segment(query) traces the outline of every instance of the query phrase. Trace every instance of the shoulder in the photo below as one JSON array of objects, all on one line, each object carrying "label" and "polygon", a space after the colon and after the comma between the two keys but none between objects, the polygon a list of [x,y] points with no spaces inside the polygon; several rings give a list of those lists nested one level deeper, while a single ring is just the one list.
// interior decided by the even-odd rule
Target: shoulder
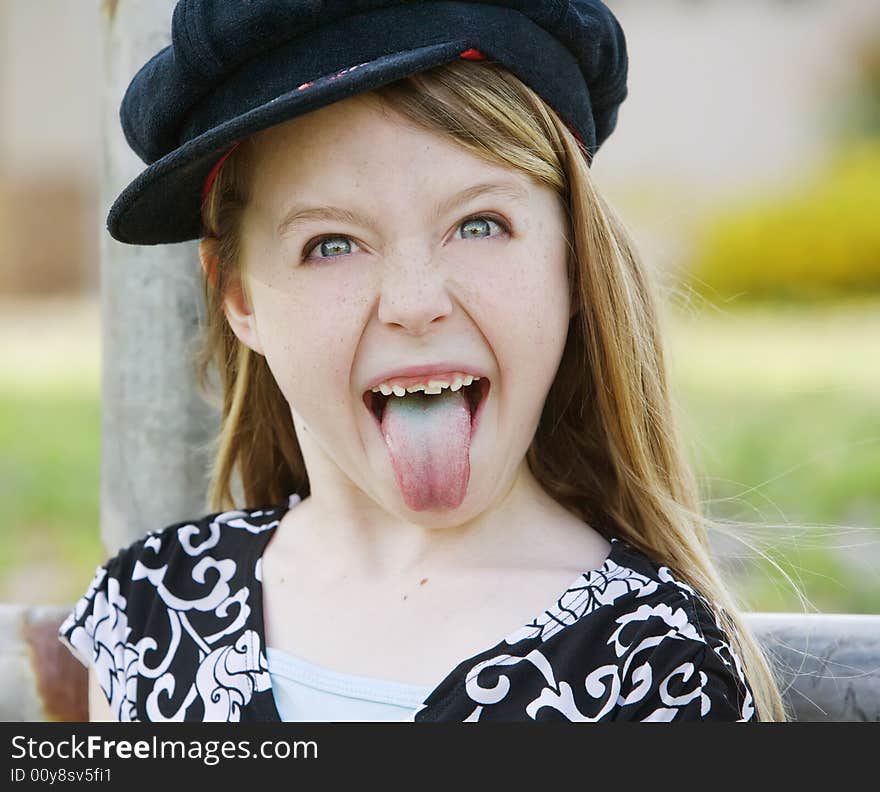
[{"label": "shoulder", "polygon": [[148,534],[120,550],[97,569],[91,583],[58,630],[59,639],[85,666],[94,666],[102,688],[118,720],[163,720],[167,716],[184,715],[196,696],[185,689],[188,679],[215,650],[240,640],[246,667],[259,668],[258,636],[247,629],[253,607],[254,580],[259,580],[261,535],[276,527],[285,510],[279,506],[211,513],[196,519],[181,521]]},{"label": "shoulder", "polygon": [[[258,537],[265,532],[276,528],[284,511],[277,506],[237,510],[214,513],[192,520],[177,522],[157,531],[152,531],[122,550],[105,565],[110,578],[115,578],[134,594],[135,588],[132,584],[144,580],[149,581],[153,590],[171,606],[178,604],[167,597],[168,584],[173,581],[177,586],[202,588],[210,569],[214,570],[218,581],[229,581],[238,573],[248,573],[244,566],[261,544]],[[253,560],[259,562],[259,554]]]},{"label": "shoulder", "polygon": [[108,613],[114,608],[125,612],[129,621],[134,615],[134,606],[145,594],[149,600],[158,600],[168,607],[177,607],[182,603],[172,596],[170,586],[199,588],[202,594],[211,569],[215,570],[213,591],[223,591],[221,582],[230,580],[255,546],[253,537],[277,526],[279,517],[277,507],[216,512],[196,519],[176,522],[160,530],[152,531],[119,551],[96,569],[93,579],[59,630],[60,635],[73,644],[72,651],[85,665],[89,665],[91,652],[83,650],[69,638],[76,637],[81,642],[86,637],[79,628],[107,629],[108,623],[97,623],[99,617]]},{"label": "shoulder", "polygon": [[546,611],[489,651],[464,662],[456,673],[452,691],[442,690],[424,705],[421,719],[508,720],[560,720],[590,722],[612,720],[659,721],[686,720],[750,721],[756,718],[752,696],[741,665],[710,603],[690,586],[634,548],[616,539],[603,566],[581,575]]},{"label": "shoulder", "polygon": [[[719,618],[720,609],[678,577],[668,568],[657,564],[635,548],[616,540],[609,558],[602,568],[584,575],[581,589],[567,594],[581,597],[585,611],[572,620],[571,627],[561,632],[555,645],[547,647],[564,673],[573,676],[585,692],[589,710],[595,719],[624,720],[752,720],[756,718],[752,694],[740,661]],[[570,609],[571,603],[560,602],[559,606]]]}]

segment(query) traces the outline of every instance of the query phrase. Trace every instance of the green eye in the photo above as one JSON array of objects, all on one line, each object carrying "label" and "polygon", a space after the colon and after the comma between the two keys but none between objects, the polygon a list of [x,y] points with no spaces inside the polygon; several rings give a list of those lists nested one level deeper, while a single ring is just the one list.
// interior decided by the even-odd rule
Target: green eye
[{"label": "green eye", "polygon": [[[487,238],[491,237],[491,224],[495,224],[507,232],[508,228],[503,222],[498,219],[486,216],[478,216],[467,219],[458,227],[463,230],[462,238]],[[489,233],[484,235],[482,232],[488,229]]]},{"label": "green eye", "polygon": [[310,258],[309,254],[313,251],[320,248],[321,255],[316,258],[335,258],[351,253],[353,244],[351,239],[343,235],[326,235],[310,242],[303,250],[302,259]]}]

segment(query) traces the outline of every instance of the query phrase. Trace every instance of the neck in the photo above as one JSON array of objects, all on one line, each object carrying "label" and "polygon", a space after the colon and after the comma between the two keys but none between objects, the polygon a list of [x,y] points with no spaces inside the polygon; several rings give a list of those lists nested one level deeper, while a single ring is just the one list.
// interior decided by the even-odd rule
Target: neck
[{"label": "neck", "polygon": [[511,552],[511,558],[522,556],[522,548],[531,546],[549,511],[557,514],[565,510],[543,491],[523,459],[507,487],[501,490],[480,513],[464,521],[451,521],[442,514],[428,518],[423,522],[401,519],[399,515],[388,512],[357,489],[348,500],[335,492],[330,496],[318,489],[293,510],[307,535],[300,537],[339,570],[377,582],[417,571],[503,564],[505,552]]}]

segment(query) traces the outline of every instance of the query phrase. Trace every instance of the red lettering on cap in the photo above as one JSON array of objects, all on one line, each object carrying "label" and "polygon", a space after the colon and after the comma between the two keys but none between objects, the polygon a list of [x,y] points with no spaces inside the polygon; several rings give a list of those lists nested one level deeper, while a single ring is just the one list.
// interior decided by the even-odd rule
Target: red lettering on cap
[{"label": "red lettering on cap", "polygon": [[459,54],[460,59],[461,58],[472,60],[486,60],[487,56],[479,50],[471,48]]}]

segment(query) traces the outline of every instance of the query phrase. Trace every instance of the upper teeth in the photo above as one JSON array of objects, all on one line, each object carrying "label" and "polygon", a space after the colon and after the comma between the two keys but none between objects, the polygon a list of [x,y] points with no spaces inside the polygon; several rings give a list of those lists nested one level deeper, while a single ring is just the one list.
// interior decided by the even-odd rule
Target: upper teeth
[{"label": "upper teeth", "polygon": [[471,375],[455,376],[450,379],[440,379],[430,380],[426,383],[420,383],[405,387],[389,382],[384,382],[372,388],[372,392],[380,392],[387,397],[393,394],[400,397],[404,396],[408,393],[419,391],[433,395],[440,394],[443,389],[450,388],[455,392],[463,386],[468,386],[473,382],[480,379],[480,377]]}]

